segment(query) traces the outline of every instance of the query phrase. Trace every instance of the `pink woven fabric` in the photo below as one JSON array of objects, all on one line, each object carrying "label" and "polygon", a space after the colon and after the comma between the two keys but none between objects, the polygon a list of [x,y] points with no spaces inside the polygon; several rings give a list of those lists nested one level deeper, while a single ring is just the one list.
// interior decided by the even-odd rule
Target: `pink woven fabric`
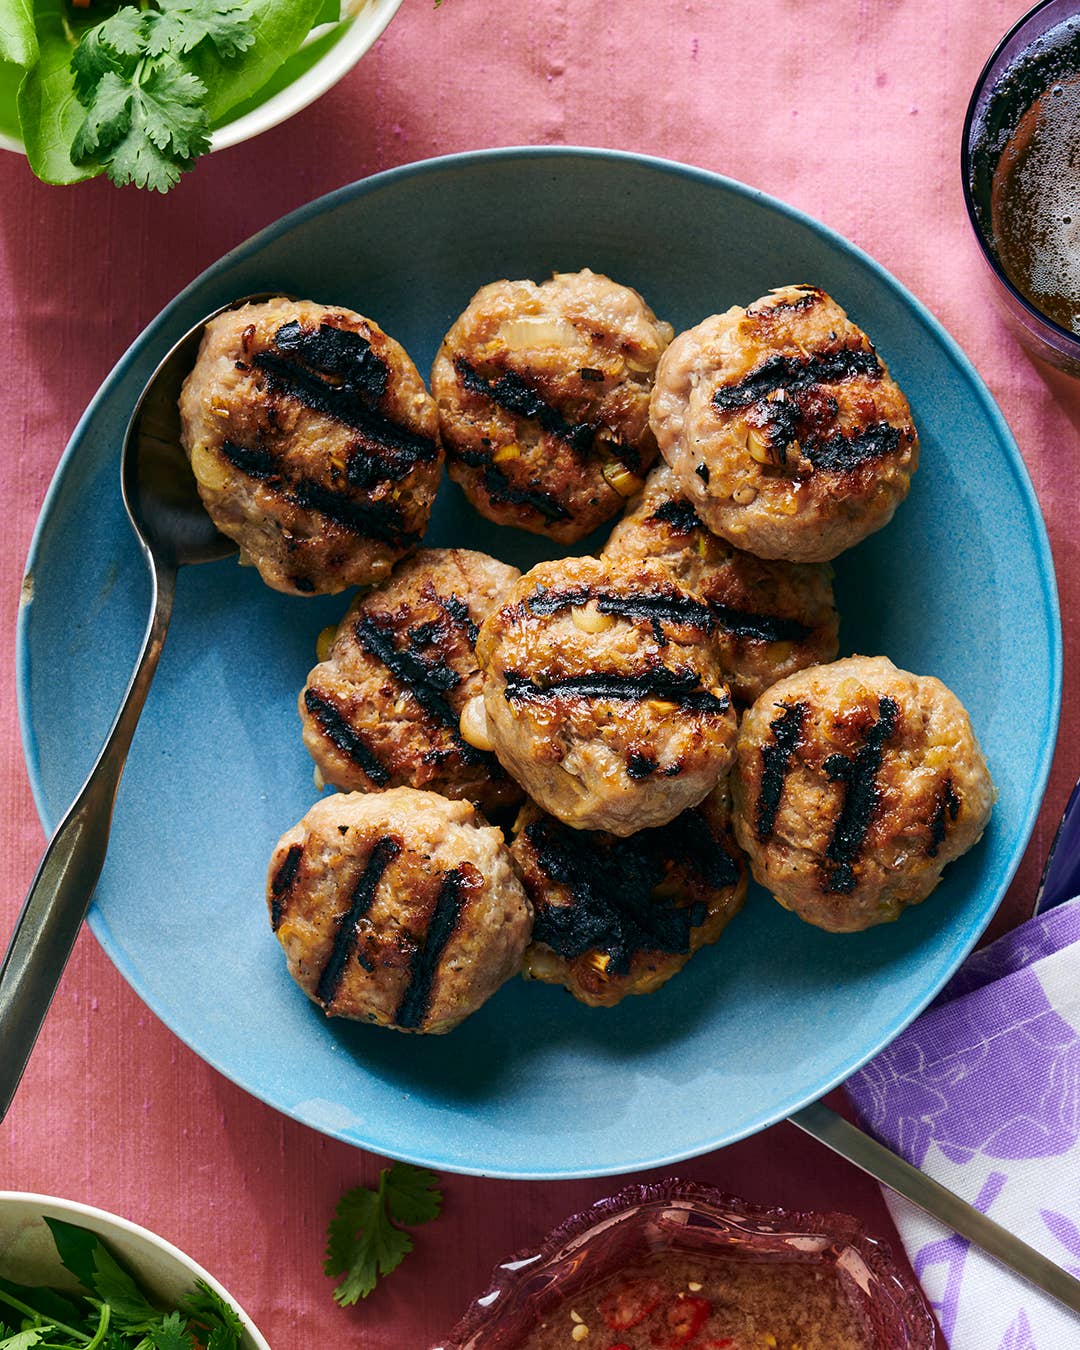
[{"label": "pink woven fabric", "polygon": [[[10,636],[30,533],[56,462],[77,417],[115,360],[153,314],[202,268],[252,232],[316,195],[374,171],[434,154],[501,144],[563,142],[631,149],[683,160],[745,180],[809,212],[865,247],[928,304],[967,350],[1002,406],[1024,451],[1050,527],[1066,623],[1067,664],[1062,749],[1033,844],[996,927],[1015,922],[1025,910],[1077,763],[1080,454],[1080,386],[1033,366],[998,321],[964,211],[958,173],[960,129],[970,87],[996,39],[1025,8],[1021,0],[759,0],[754,6],[705,0],[659,0],[637,5],[564,0],[488,5],[475,0],[407,0],[383,39],[352,74],[313,108],[256,141],[212,157],[165,200],[96,182],[65,190],[42,187],[15,156],[0,155],[0,418],[6,513],[0,549],[0,608]],[[342,1188],[374,1177],[380,1162],[316,1135],[253,1101],[204,1065],[149,1015],[87,935],[80,942],[17,1103],[0,1132],[0,1186],[52,1192],[111,1208],[161,1231],[214,1271],[250,1310],[276,1348],[347,1343],[361,1350],[418,1350],[435,1342],[501,1257],[539,1236],[573,1209],[618,1188],[618,1179],[540,1186],[446,1177],[446,1215],[417,1236],[416,1252],[378,1295],[355,1312],[337,1310],[320,1270],[326,1221]],[[771,1204],[852,1209],[884,1235],[892,1229],[875,1187],[785,1126],[679,1170]],[[5,861],[0,933],[8,933],[43,846],[21,762],[11,658],[0,692],[0,851]]]}]

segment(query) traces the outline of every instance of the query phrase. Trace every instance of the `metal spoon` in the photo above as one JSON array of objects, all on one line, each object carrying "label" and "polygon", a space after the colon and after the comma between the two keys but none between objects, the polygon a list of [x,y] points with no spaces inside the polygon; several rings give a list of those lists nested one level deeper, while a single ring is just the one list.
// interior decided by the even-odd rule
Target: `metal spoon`
[{"label": "metal spoon", "polygon": [[151,613],[138,661],[107,739],[85,783],[49,843],[27,895],[0,970],[0,1121],[6,1115],[87,911],[106,856],[115,796],[130,744],[160,656],[172,611],[178,567],[217,560],[237,551],[236,543],[219,533],[201,505],[194,478],[180,444],[178,400],[181,384],[194,364],[205,323],[221,312],[270,297],[256,294],[225,305],[196,324],[165,356],[144,388],[127,429],[121,460],[121,487],[125,508],[150,570],[152,589]]}]

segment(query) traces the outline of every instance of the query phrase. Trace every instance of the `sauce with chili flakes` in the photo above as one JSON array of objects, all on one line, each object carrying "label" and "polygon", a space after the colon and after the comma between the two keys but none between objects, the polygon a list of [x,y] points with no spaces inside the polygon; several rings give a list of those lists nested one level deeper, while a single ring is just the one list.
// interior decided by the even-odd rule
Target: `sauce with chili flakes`
[{"label": "sauce with chili flakes", "polygon": [[665,1254],[654,1256],[607,1279],[550,1313],[520,1346],[524,1350],[664,1350],[874,1350],[876,1343],[833,1269],[809,1262],[715,1259]]}]

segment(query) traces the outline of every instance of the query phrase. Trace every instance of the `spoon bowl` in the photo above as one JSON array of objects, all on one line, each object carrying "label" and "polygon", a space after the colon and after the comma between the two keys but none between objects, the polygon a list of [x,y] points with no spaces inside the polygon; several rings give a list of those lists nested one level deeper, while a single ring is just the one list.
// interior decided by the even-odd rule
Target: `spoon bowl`
[{"label": "spoon bowl", "polygon": [[171,616],[178,567],[221,559],[237,551],[236,543],[219,532],[203,508],[194,476],[181,445],[178,400],[182,383],[194,365],[205,325],[220,313],[271,297],[265,292],[228,303],[201,319],[167,353],[144,387],[127,428],[121,459],[121,489],[125,508],[151,573],[152,592],[151,613],[135,669],[104,745],[84,785],[50,841],[25,899],[0,970],[0,1121],[7,1114],[91,900],[106,856],[115,796],[133,734],[155,672]]}]

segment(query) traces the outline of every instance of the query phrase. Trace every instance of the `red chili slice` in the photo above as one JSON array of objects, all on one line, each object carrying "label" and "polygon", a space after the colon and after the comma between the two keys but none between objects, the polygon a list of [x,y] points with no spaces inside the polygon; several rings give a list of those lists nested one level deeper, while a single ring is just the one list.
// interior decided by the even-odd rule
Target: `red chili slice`
[{"label": "red chili slice", "polygon": [[645,1320],[660,1304],[664,1297],[664,1288],[658,1281],[647,1279],[638,1279],[629,1281],[613,1290],[600,1301],[599,1310],[607,1326],[614,1331],[628,1330]]},{"label": "red chili slice", "polygon": [[655,1342],[666,1350],[676,1350],[680,1347],[687,1346],[695,1338],[706,1322],[713,1308],[709,1300],[696,1297],[685,1297],[673,1300],[667,1308],[665,1320],[666,1332],[670,1338]]}]

